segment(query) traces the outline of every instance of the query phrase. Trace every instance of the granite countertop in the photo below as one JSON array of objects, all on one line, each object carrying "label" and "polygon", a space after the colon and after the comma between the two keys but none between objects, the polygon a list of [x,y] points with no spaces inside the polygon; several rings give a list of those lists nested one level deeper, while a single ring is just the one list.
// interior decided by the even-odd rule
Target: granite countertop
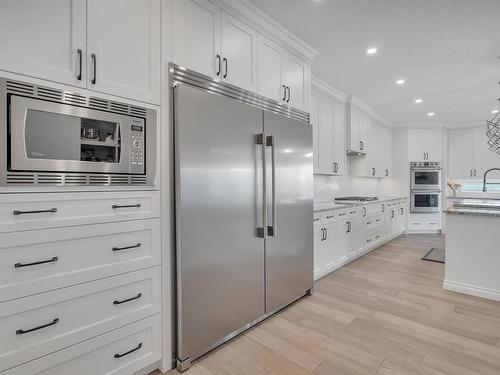
[{"label": "granite countertop", "polygon": [[323,200],[314,200],[314,212],[325,211],[340,209],[349,207],[362,206],[370,204],[383,203],[390,201],[406,199],[406,197],[399,196],[393,197],[395,196],[383,196],[378,198],[378,200],[374,201],[361,202],[347,201],[343,201],[342,203],[338,202]]},{"label": "granite countertop", "polygon": [[500,202],[494,200],[481,198],[477,199],[472,199],[462,198],[460,202],[456,203],[449,207],[444,212],[448,214],[469,215],[474,216],[487,216],[500,217]]}]

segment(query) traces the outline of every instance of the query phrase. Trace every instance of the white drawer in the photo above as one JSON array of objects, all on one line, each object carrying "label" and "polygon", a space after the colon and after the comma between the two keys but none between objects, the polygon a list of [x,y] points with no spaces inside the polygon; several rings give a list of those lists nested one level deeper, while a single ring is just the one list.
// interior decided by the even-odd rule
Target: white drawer
[{"label": "white drawer", "polygon": [[408,229],[411,230],[417,231],[421,230],[425,230],[427,231],[429,230],[434,231],[441,230],[442,228],[441,220],[439,219],[420,219],[414,220],[416,219],[410,219],[408,223]]},{"label": "white drawer", "polygon": [[0,304],[0,372],[30,360],[48,354],[157,313],[161,312],[161,267],[156,267],[118,276],[10,301]]},{"label": "white drawer", "polygon": [[374,216],[370,218],[365,218],[364,223],[365,221],[365,233],[370,234],[375,233],[373,232],[379,231],[382,224],[382,217],[383,216],[379,215],[378,216]]},{"label": "white drawer", "polygon": [[[132,221],[42,230],[24,232],[14,232],[2,234],[0,244],[0,302],[20,297],[123,273],[154,266],[161,263],[161,219],[156,219]],[[28,265],[44,261],[52,261],[48,263]]]},{"label": "white drawer", "polygon": [[66,193],[13,194],[0,194],[0,232],[21,231],[57,227],[100,223],[160,217],[160,191],[134,191],[114,192]]},{"label": "white drawer", "polygon": [[359,210],[358,207],[351,207],[346,209],[347,215],[348,218],[351,219],[357,218],[359,214]]},{"label": "white drawer", "polygon": [[[161,313],[86,341],[32,361],[1,373],[3,375],[130,375],[152,364],[161,359],[161,336],[162,328]],[[115,358],[128,352],[130,353],[121,357]]]}]

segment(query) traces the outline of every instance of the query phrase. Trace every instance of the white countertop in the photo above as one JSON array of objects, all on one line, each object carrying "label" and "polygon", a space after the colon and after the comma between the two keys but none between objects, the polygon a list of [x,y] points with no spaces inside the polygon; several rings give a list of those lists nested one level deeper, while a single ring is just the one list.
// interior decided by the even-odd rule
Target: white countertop
[{"label": "white countertop", "polygon": [[351,201],[334,202],[325,200],[314,200],[314,212],[323,211],[333,210],[356,206],[363,206],[371,204],[384,203],[390,201],[408,199],[403,196],[378,196],[378,200],[365,202]]}]

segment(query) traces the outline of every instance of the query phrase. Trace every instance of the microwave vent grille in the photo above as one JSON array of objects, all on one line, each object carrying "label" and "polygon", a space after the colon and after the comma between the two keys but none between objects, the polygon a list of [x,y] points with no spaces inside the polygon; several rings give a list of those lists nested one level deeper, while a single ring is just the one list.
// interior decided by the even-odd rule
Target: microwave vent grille
[{"label": "microwave vent grille", "polygon": [[130,179],[130,184],[135,185],[143,185],[147,183],[147,181],[146,176],[131,176]]},{"label": "microwave vent grille", "polygon": [[138,107],[131,106],[130,109],[130,114],[143,117],[146,117],[146,109]]},{"label": "microwave vent grille", "polygon": [[6,180],[7,184],[34,184],[35,182],[35,176],[32,174],[14,174],[8,173],[6,176]]},{"label": "microwave vent grille", "polygon": [[87,99],[85,96],[75,93],[65,92],[64,95],[64,101],[67,103],[77,105],[87,105]]},{"label": "microwave vent grille", "polygon": [[111,176],[111,182],[109,182],[113,185],[120,184],[118,185],[129,184],[129,177],[127,176]]},{"label": "microwave vent grille", "polygon": [[37,176],[37,183],[40,184],[61,185],[65,184],[64,183],[64,179],[62,175],[58,174],[40,174],[38,175]]},{"label": "microwave vent grille", "polygon": [[110,106],[111,111],[119,113],[128,114],[129,114],[129,106],[124,104],[113,102],[112,103],[111,101]]},{"label": "microwave vent grille", "polygon": [[95,176],[91,175],[88,179],[88,184],[97,185],[108,185],[110,184],[110,180],[109,176]]},{"label": "microwave vent grille", "polygon": [[32,85],[20,82],[13,81],[7,80],[6,83],[6,88],[8,92],[15,93],[33,95],[35,90],[34,86]]},{"label": "microwave vent grille", "polygon": [[43,99],[54,100],[61,101],[62,99],[62,92],[61,90],[53,89],[40,86],[36,87],[36,96]]},{"label": "microwave vent grille", "polygon": [[64,181],[65,185],[78,185],[87,184],[87,176],[83,175],[82,176],[78,175],[66,175]]},{"label": "microwave vent grille", "polygon": [[89,107],[99,109],[105,110],[109,110],[109,102],[106,100],[98,98],[92,97],[90,97],[89,100]]}]

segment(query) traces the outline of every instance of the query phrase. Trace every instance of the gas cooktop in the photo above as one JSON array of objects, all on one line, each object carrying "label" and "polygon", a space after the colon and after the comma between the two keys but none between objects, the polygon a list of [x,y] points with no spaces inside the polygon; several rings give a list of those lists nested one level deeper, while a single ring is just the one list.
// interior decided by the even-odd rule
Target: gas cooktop
[{"label": "gas cooktop", "polygon": [[335,201],[355,201],[362,202],[375,201],[379,199],[376,197],[364,197],[354,196],[352,197],[343,197],[335,198]]}]

